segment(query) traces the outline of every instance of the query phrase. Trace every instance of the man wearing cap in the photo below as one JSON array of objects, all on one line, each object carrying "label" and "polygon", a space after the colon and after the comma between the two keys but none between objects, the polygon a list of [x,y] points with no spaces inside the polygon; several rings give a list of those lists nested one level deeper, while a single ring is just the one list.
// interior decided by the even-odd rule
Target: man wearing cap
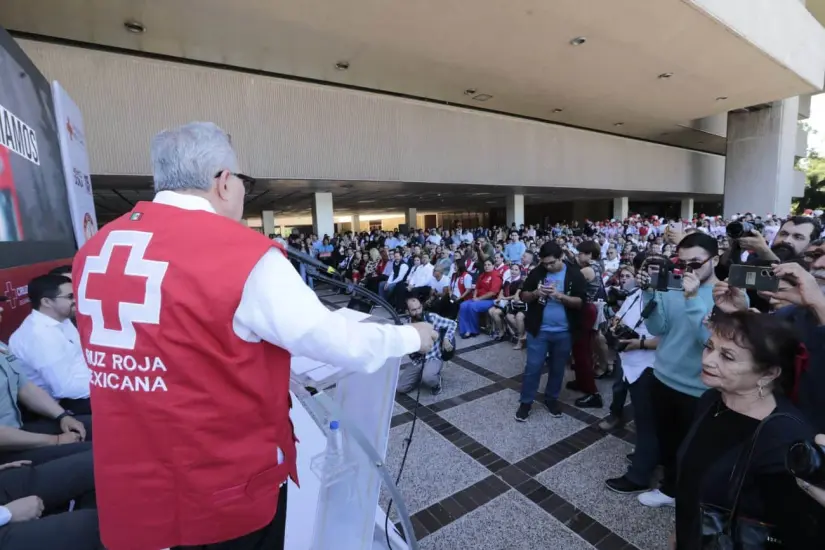
[{"label": "man wearing cap", "polygon": [[108,550],[151,550],[192,546],[224,550],[284,547],[287,479],[297,482],[295,437],[289,415],[291,403],[289,388],[291,355],[299,355],[351,371],[374,372],[389,358],[415,352],[428,353],[438,335],[426,322],[401,327],[354,322],[325,308],[292,267],[280,245],[241,224],[245,197],[255,180],[243,175],[227,134],[212,123],[193,123],[160,133],[152,142],[155,200],[138,203],[131,212],[104,227],[79,250],[73,265],[78,327],[82,346],[93,373],[91,389],[96,437],[94,449],[96,483],[102,541]]}]

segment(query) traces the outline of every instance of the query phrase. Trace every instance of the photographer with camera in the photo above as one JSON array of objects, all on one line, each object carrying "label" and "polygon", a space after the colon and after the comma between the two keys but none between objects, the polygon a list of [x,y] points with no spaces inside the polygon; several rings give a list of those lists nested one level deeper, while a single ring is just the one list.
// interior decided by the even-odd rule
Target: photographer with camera
[{"label": "photographer with camera", "polygon": [[[788,219],[780,226],[772,243],[768,242],[761,232],[763,226],[747,221],[734,221],[728,224],[726,231],[732,244],[722,261],[722,276],[726,273],[731,264],[742,263],[753,266],[768,266],[776,263],[789,261],[800,256],[821,231],[818,220],[805,216],[795,216]],[[770,312],[770,305],[765,298],[753,291],[748,291],[751,306],[763,312]],[[743,260],[744,252],[747,252],[747,257]]]},{"label": "photographer with camera", "polygon": [[656,304],[645,323],[649,333],[660,338],[655,358],[652,384],[652,401],[664,474],[660,488],[639,495],[639,502],[649,507],[674,506],[677,452],[693,420],[699,396],[707,389],[700,377],[702,351],[709,334],[704,322],[714,306],[712,291],[717,280],[714,271],[717,262],[718,245],[716,239],[700,232],[694,232],[681,239],[677,246],[678,260],[675,265],[668,262],[658,265],[657,282],[671,280],[665,288],[679,281],[678,274],[671,274],[671,268],[675,267],[684,271],[681,280],[683,291],[662,291],[651,288],[652,277],[648,271],[642,270],[637,275],[637,282],[642,289],[645,307],[652,302]]},{"label": "photographer with camera", "polygon": [[[613,387],[613,398],[610,415],[599,424],[600,429],[610,431],[624,426],[623,410],[628,391],[631,396],[637,435],[635,448],[628,471],[621,477],[606,480],[607,487],[617,493],[627,494],[647,491],[650,486],[650,480],[659,461],[656,427],[651,400],[651,385],[654,379],[653,370],[658,339],[650,334],[644,325],[642,290],[636,286],[636,280],[630,276],[635,270],[626,265],[619,274],[624,280],[622,290],[629,293],[625,298],[607,333],[608,344],[619,354],[616,363],[618,378]],[[648,267],[640,260],[640,271]]]}]

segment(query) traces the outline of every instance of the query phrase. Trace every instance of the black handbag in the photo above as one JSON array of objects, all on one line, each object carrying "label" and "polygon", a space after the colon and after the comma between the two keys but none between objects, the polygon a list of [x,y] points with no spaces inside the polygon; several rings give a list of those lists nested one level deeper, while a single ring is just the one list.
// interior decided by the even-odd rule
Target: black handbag
[{"label": "black handbag", "polygon": [[731,473],[730,482],[731,491],[735,496],[730,510],[714,505],[700,503],[701,525],[701,550],[777,550],[786,548],[778,534],[775,526],[743,516],[738,513],[741,494],[748,472],[756,443],[763,427],[770,421],[779,417],[786,417],[802,423],[798,418],[786,413],[777,413],[768,416],[760,422],[751,438],[740,454]]}]

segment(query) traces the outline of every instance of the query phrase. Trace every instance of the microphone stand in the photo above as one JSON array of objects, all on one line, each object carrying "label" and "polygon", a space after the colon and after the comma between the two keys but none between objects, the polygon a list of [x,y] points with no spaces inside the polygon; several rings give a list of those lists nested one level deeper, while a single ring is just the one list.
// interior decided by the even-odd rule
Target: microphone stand
[{"label": "microphone stand", "polygon": [[392,318],[394,324],[401,326],[403,322],[400,316],[394,307],[378,295],[356,284],[338,279],[327,275],[321,274],[315,267],[304,264],[307,268],[306,272],[307,276],[336,288],[343,290],[348,293],[351,293],[368,301],[380,306],[388,312]]},{"label": "microphone stand", "polygon": [[[420,402],[421,380],[423,376],[423,364],[426,357],[422,354],[412,354],[410,358],[416,363],[422,363],[417,388],[416,401],[409,433],[405,440],[406,446],[396,479],[393,481],[382,459],[354,423],[347,421],[342,412],[332,400],[325,396],[324,404],[330,411],[338,416],[343,425],[350,429],[350,434],[377,468],[391,497],[385,516],[384,529],[388,550],[393,550],[389,534],[389,518],[392,505],[396,501],[403,534],[409,550],[418,550],[419,546],[412,525],[410,516],[398,487],[411,444],[416,424]],[[393,306],[380,296],[354,283],[345,281],[340,273],[330,267],[327,271],[338,276],[336,277],[321,273],[318,267],[300,257],[291,256],[291,258],[303,264],[306,269],[306,276],[362,298],[381,307],[389,313],[395,325],[401,326],[404,324],[401,317]],[[308,409],[314,408],[311,403],[317,403],[316,399],[311,399],[314,393],[302,387],[293,387],[293,391],[297,390],[296,394]]]}]

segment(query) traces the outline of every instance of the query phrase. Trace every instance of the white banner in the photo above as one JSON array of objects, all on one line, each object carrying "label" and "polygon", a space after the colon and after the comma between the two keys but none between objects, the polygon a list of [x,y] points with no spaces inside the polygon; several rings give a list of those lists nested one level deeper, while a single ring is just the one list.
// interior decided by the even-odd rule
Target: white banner
[{"label": "white banner", "polygon": [[92,192],[87,148],[82,116],[76,104],[58,82],[54,81],[52,85],[62,161],[65,175],[70,209],[76,241],[79,248],[97,232],[97,224],[94,201]]}]

